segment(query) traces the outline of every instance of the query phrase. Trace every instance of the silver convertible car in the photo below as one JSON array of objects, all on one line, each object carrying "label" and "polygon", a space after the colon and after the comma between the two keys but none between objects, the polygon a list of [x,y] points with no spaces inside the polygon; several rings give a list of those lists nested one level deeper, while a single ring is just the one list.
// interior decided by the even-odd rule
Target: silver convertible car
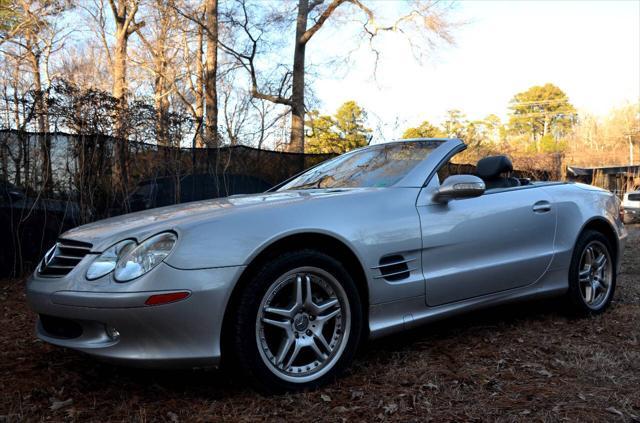
[{"label": "silver convertible car", "polygon": [[229,362],[262,388],[279,391],[313,387],[332,379],[349,365],[360,343],[470,310],[524,299],[565,296],[568,310],[584,314],[602,313],[612,301],[626,234],[620,215],[620,201],[610,193],[588,185],[559,182],[538,182],[512,177],[512,162],[505,156],[486,157],[478,162],[475,175],[461,174],[452,160],[466,145],[459,139],[423,139],[386,143],[355,150],[312,168],[265,193],[195,202],[134,213],[78,227],[63,234],[27,283],[28,302],[38,314],[37,333],[42,340],[106,359],[143,366],[213,366]]}]

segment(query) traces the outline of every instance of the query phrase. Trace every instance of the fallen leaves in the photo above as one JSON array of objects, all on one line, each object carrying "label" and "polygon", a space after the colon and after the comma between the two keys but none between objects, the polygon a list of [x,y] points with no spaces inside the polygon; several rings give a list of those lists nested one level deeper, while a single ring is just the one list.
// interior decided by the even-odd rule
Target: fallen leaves
[{"label": "fallen leaves", "polygon": [[55,411],[70,405],[73,404],[73,399],[69,398],[69,399],[63,401],[59,401],[54,399],[52,399],[50,409],[51,411]]},{"label": "fallen leaves", "polygon": [[394,403],[389,403],[391,404],[388,404],[383,407],[385,414],[390,415],[395,413],[398,409],[398,405]]},{"label": "fallen leaves", "polygon": [[569,319],[561,310],[544,302],[512,306],[447,320],[412,333],[367,344],[348,373],[330,386],[314,391],[292,394],[263,396],[215,371],[144,371],[104,364],[86,356],[34,340],[33,331],[34,315],[28,311],[20,283],[9,289],[1,303],[0,326],[0,421],[76,420],[80,421],[166,421],[170,423],[216,421],[385,421],[639,421],[640,409],[640,325],[640,262],[635,254],[640,250],[640,237],[635,237],[626,253],[613,308],[603,315],[588,319]]},{"label": "fallen leaves", "polygon": [[611,407],[606,408],[606,411],[612,414],[619,415],[617,416],[624,417],[624,414],[620,411],[616,409],[617,408],[611,406]]}]

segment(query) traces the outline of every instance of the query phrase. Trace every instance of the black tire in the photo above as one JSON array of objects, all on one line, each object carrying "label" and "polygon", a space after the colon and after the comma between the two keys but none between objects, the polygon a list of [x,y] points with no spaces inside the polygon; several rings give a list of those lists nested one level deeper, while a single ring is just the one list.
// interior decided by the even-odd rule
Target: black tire
[{"label": "black tire", "polygon": [[[231,341],[235,355],[236,366],[257,389],[267,393],[276,393],[312,389],[332,381],[351,363],[359,345],[363,326],[363,316],[361,300],[352,277],[338,260],[324,253],[309,249],[292,252],[286,252],[263,264],[246,285],[241,292],[235,314],[235,322]],[[334,277],[343,289],[349,304],[350,315],[349,319],[350,329],[346,340],[340,356],[336,354],[332,365],[327,372],[313,380],[302,382],[292,382],[277,375],[277,371],[269,368],[262,356],[256,333],[258,324],[258,313],[264,298],[270,288],[278,279],[295,269],[310,266],[321,269]]]},{"label": "black tire", "polygon": [[[585,230],[579,237],[574,248],[569,273],[569,289],[567,293],[566,299],[572,314],[579,316],[590,316],[603,313],[609,306],[612,300],[615,291],[617,275],[616,272],[616,258],[612,247],[609,241],[602,233],[592,230]],[[611,279],[609,283],[610,287],[601,301],[590,306],[584,296],[584,292],[579,279],[581,268],[581,261],[586,249],[591,246],[603,246],[606,250],[610,264]]]}]

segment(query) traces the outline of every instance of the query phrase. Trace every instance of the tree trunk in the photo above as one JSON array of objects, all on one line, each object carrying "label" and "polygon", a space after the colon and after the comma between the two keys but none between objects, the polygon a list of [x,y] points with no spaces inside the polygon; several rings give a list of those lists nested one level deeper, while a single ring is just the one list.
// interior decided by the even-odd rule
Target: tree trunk
[{"label": "tree trunk", "polygon": [[[118,28],[116,36],[116,40],[114,48],[113,71],[113,83],[112,94],[115,99],[121,101],[125,101],[126,81],[126,72],[127,50],[128,36],[123,28]],[[116,25],[119,27],[122,25]]]},{"label": "tree trunk", "polygon": [[[18,140],[18,155],[15,161],[16,173],[16,180],[15,184],[20,187],[22,187],[21,170],[23,167],[23,157],[24,145],[22,139],[22,135],[19,131],[21,130],[20,105],[18,95],[18,87],[17,83],[12,87],[13,91],[14,111],[14,117],[16,124],[16,128]],[[15,72],[14,81],[18,81],[17,73],[19,68],[16,65]]]},{"label": "tree trunk", "polygon": [[156,118],[155,126],[157,145],[167,146],[167,140],[165,136],[165,126],[163,109],[162,92],[162,76],[156,74],[154,81],[154,106]]},{"label": "tree trunk", "polygon": [[[14,110],[15,130],[21,130],[20,108],[20,104],[18,96],[18,85],[16,84],[12,87],[13,91]],[[14,81],[18,81],[19,77],[17,71],[18,67],[16,65],[16,73],[14,73]]]},{"label": "tree trunk", "polygon": [[126,74],[128,34],[122,23],[116,19],[116,42],[114,47],[113,64],[113,83],[112,94],[116,101],[115,132],[116,141],[114,171],[114,181],[119,182],[124,189],[128,184],[128,175],[126,163],[127,139],[125,117],[125,112],[127,107],[126,92]]},{"label": "tree trunk", "polygon": [[[10,133],[9,131],[6,138],[4,138],[3,149],[5,151],[0,151],[0,156],[2,159],[2,164],[3,170],[2,179],[9,181],[8,166],[8,158],[13,156],[9,149],[8,141]],[[11,105],[10,100],[8,96],[8,88],[6,83],[3,88],[3,94],[5,105],[5,120],[7,127],[7,129],[11,130],[11,112],[10,114]]]},{"label": "tree trunk", "polygon": [[203,135],[204,98],[203,63],[203,48],[204,44],[203,35],[203,29],[200,25],[198,28],[197,44],[196,59],[196,78],[195,101],[196,128],[197,132],[196,137],[196,147],[205,147]]},{"label": "tree trunk", "polygon": [[206,34],[207,46],[204,77],[205,81],[205,102],[206,106],[205,115],[205,135],[207,144],[212,147],[218,147],[217,120],[218,120],[217,89],[216,83],[217,71],[218,26],[218,0],[206,0],[206,25],[207,29]]},{"label": "tree trunk", "polygon": [[165,4],[165,0],[156,0],[156,7],[159,13],[158,33],[152,46],[141,33],[139,34],[143,41],[147,46],[152,56],[154,73],[154,105],[156,116],[155,128],[158,145],[169,146],[172,140],[169,139],[169,118],[168,114],[170,105],[168,95],[170,91],[168,71],[169,71],[169,65],[167,57],[168,53],[167,41],[172,23],[170,8]]},{"label": "tree trunk", "polygon": [[298,5],[298,12],[296,24],[296,38],[294,54],[292,80],[291,113],[291,125],[290,142],[288,148],[290,152],[304,153],[304,118],[305,114],[304,99],[305,77],[305,54],[306,44],[302,39],[307,28],[308,10],[308,0],[299,0]]},{"label": "tree trunk", "polygon": [[168,121],[169,101],[167,96],[169,89],[167,82],[166,71],[167,73],[167,64],[163,53],[155,58],[154,59],[154,68],[156,69],[154,83],[154,106],[156,114],[156,133],[158,145],[168,146],[170,144],[168,126]]},{"label": "tree trunk", "polygon": [[32,52],[29,52],[29,61],[33,76],[35,92],[35,106],[38,137],[42,158],[40,172],[41,170],[41,187],[44,193],[50,193],[52,186],[52,169],[50,157],[51,151],[51,143],[47,127],[45,94],[42,85],[42,77],[40,69],[40,56]]}]

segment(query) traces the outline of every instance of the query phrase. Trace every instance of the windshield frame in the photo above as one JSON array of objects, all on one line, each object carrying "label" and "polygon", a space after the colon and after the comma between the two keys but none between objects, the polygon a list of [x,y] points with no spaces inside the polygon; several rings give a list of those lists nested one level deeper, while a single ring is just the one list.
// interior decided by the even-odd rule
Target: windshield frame
[{"label": "windshield frame", "polygon": [[[379,148],[394,144],[421,142],[422,143],[433,143],[433,150],[426,157],[411,168],[407,173],[394,183],[384,187],[378,188],[404,187],[422,187],[430,175],[432,170],[446,153],[454,148],[464,144],[461,140],[457,139],[436,138],[428,139],[418,139],[396,140],[367,146],[352,150],[348,152],[327,160],[296,174],[271,188],[266,192],[287,191],[294,191],[298,189],[294,188],[285,190],[281,189],[295,179],[319,167],[349,156],[365,150]],[[316,189],[352,189],[358,187],[334,187],[332,188],[323,187],[319,188],[308,188],[305,190]]]}]

